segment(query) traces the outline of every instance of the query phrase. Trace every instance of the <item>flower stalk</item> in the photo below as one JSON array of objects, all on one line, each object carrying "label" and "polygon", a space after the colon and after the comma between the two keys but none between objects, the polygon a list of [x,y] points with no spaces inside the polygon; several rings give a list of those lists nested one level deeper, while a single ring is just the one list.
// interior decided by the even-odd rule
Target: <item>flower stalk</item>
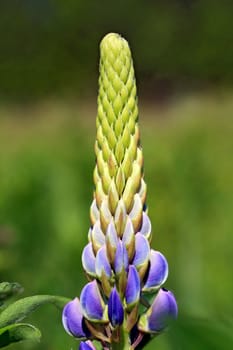
[{"label": "flower stalk", "polygon": [[117,34],[111,33],[104,37],[100,45],[100,69],[98,103],[98,109],[96,122],[97,134],[95,145],[96,163],[94,171],[94,180],[95,188],[93,201],[90,210],[91,227],[88,236],[89,242],[83,250],[82,259],[82,265],[88,277],[89,281],[81,292],[80,300],[76,298],[66,305],[63,314],[63,323],[67,332],[79,339],[87,340],[80,343],[80,349],[95,349],[92,339],[100,341],[104,350],[117,349],[130,350],[142,348],[143,340],[150,338],[162,332],[166,327],[170,319],[177,317],[177,306],[176,301],[172,293],[160,288],[166,280],[168,275],[168,265],[164,255],[150,248],[151,236],[151,224],[147,213],[146,198],[147,187],[144,180],[143,165],[143,155],[139,136],[137,94],[133,63],[130,50],[127,41]]}]

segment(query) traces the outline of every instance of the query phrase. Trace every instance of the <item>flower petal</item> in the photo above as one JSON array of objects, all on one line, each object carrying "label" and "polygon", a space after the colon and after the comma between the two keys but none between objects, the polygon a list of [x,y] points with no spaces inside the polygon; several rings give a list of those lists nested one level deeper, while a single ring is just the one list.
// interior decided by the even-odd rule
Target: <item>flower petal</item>
[{"label": "flower petal", "polygon": [[110,263],[113,264],[117,247],[118,242],[118,238],[114,222],[112,219],[110,223],[108,226],[106,234],[106,243],[107,253]]},{"label": "flower petal", "polygon": [[154,302],[144,315],[141,316],[138,327],[141,331],[149,333],[157,333],[163,331],[166,327],[171,319],[176,319],[178,312],[177,304],[173,293],[165,289],[161,288],[155,298]]},{"label": "flower petal", "polygon": [[140,231],[141,235],[142,233],[149,241],[151,238],[151,224],[150,220],[148,216],[145,212],[143,212],[142,225]]},{"label": "flower petal", "polygon": [[113,327],[114,327],[118,326],[122,324],[124,319],[124,311],[120,297],[115,287],[114,288],[111,293],[108,303],[108,316],[111,323]]},{"label": "flower petal", "polygon": [[93,281],[88,283],[87,283],[85,287],[83,289],[80,296],[80,301],[83,313],[86,318],[92,321],[103,321],[104,311],[105,304],[104,303],[99,290],[96,280]]},{"label": "flower petal", "polygon": [[92,244],[91,242],[84,247],[82,255],[82,264],[84,269],[89,275],[96,276],[95,269],[95,261],[96,259],[93,251]]},{"label": "flower petal", "polygon": [[82,312],[81,306],[78,298],[75,298],[75,299],[67,303],[63,309],[62,318],[63,325],[68,334],[72,335],[77,338],[81,338],[89,336],[90,333],[85,325]]},{"label": "flower petal", "polygon": [[129,261],[131,261],[134,255],[135,251],[135,235],[133,225],[131,220],[128,216],[127,219],[123,235],[122,240],[122,241],[126,248],[128,253]]},{"label": "flower petal", "polygon": [[149,262],[150,250],[150,246],[148,241],[145,236],[144,237],[141,233],[137,233],[135,236],[135,254],[132,262],[136,267],[139,273],[139,274],[141,281],[142,281],[147,271]]},{"label": "flower petal", "polygon": [[129,308],[133,307],[138,301],[140,297],[140,278],[137,270],[134,265],[130,265],[129,268],[127,283],[126,287],[125,296],[126,303]]},{"label": "flower petal", "polygon": [[119,239],[115,256],[114,267],[115,272],[117,275],[120,274],[123,269],[126,270],[128,269],[128,256],[127,251],[125,247],[125,246],[120,239]]},{"label": "flower petal", "polygon": [[139,232],[138,231],[141,225],[142,221],[142,213],[143,207],[141,199],[138,193],[137,192],[134,196],[134,203],[132,208],[129,214],[129,218],[131,219],[134,229],[135,232]]},{"label": "flower petal", "polygon": [[166,280],[168,275],[168,264],[166,259],[163,254],[162,255],[159,251],[151,250],[150,257],[150,265],[148,275],[145,284],[143,288],[143,291],[151,291],[151,290],[159,288]]},{"label": "flower petal", "polygon": [[100,225],[100,221],[98,219],[94,225],[93,227],[90,235],[93,246],[94,252],[97,253],[97,252],[105,243],[105,236],[102,230]]},{"label": "flower petal", "polygon": [[135,253],[133,261],[133,263],[137,268],[140,267],[149,261],[150,252],[150,248],[148,240],[140,233],[137,233],[135,236]]},{"label": "flower petal", "polygon": [[96,256],[95,266],[95,270],[98,277],[101,278],[103,273],[109,278],[111,277],[111,267],[108,259],[106,250],[106,246],[105,245],[99,249]]}]

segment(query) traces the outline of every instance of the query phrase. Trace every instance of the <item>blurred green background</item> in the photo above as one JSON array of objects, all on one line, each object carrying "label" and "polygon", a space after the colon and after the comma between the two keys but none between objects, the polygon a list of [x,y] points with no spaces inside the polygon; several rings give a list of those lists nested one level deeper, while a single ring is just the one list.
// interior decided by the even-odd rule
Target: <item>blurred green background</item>
[{"label": "blurred green background", "polygon": [[[81,252],[86,243],[89,224],[89,207],[92,200],[96,103],[98,71],[98,44],[106,32],[115,31],[125,36],[132,47],[139,89],[140,124],[145,163],[145,179],[148,185],[148,205],[154,233],[153,247],[166,255],[170,268],[170,275],[166,286],[174,291],[179,305],[179,319],[170,331],[154,340],[146,349],[174,350],[213,349],[232,349],[233,307],[232,248],[233,214],[233,44],[233,3],[229,1],[202,0],[122,1],[117,2],[80,0],[7,0],[0,3],[0,280],[18,281],[25,287],[24,296],[35,294],[57,294],[73,297],[79,294],[86,280],[80,265]],[[77,342],[63,332],[60,313],[52,307],[43,306],[29,320],[42,330],[43,336],[40,344],[27,343],[12,345],[11,349],[50,350],[77,349]]]}]

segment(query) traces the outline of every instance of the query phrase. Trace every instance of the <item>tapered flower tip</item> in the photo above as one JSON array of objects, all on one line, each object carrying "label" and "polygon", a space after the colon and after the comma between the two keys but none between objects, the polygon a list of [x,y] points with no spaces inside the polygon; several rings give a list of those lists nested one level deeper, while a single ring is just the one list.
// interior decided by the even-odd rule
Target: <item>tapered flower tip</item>
[{"label": "tapered flower tip", "polygon": [[62,322],[64,327],[68,334],[69,334],[77,338],[84,338],[90,335],[90,334],[84,322],[81,306],[78,298],[75,298],[75,299],[71,301],[66,304],[63,310],[62,317]]},{"label": "tapered flower tip", "polygon": [[108,226],[106,234],[106,243],[107,253],[110,263],[113,264],[117,247],[118,242],[118,238],[115,226],[113,220],[112,220]]},{"label": "tapered flower tip", "polygon": [[150,263],[149,270],[145,284],[143,288],[143,291],[151,291],[155,289],[157,289],[166,281],[168,274],[168,264],[166,259],[163,254],[162,255],[159,251],[151,250],[150,257]]},{"label": "tapered flower tip", "polygon": [[98,219],[94,225],[92,229],[90,237],[93,245],[93,250],[94,248],[95,254],[105,243],[105,236],[102,230],[101,229],[100,222]]},{"label": "tapered flower tip", "polygon": [[135,235],[133,226],[132,222],[128,216],[127,219],[123,235],[122,240],[122,241],[126,248],[128,253],[129,259],[129,261],[131,261],[134,255],[135,251]]},{"label": "tapered flower tip", "polygon": [[85,317],[89,320],[95,322],[105,322],[104,317],[105,305],[100,293],[96,280],[95,279],[94,281],[87,283],[85,287],[83,289],[80,296],[80,301],[82,309],[82,311]]},{"label": "tapered flower tip", "polygon": [[124,319],[124,311],[122,303],[120,299],[120,297],[115,287],[114,288],[110,295],[108,303],[108,316],[111,323],[113,327],[114,327],[118,326],[122,324]]},{"label": "tapered flower tip", "polygon": [[89,340],[85,342],[82,341],[81,343],[80,341],[79,350],[96,350],[95,345],[94,347],[93,343]]},{"label": "tapered flower tip", "polygon": [[161,288],[158,293],[151,307],[147,310],[146,314],[142,315],[139,321],[138,328],[142,331],[148,333],[157,333],[163,331],[167,326],[170,320],[175,319],[178,313],[178,309],[176,301],[173,293],[165,289]]},{"label": "tapered flower tip", "polygon": [[142,223],[141,230],[140,228],[140,233],[143,234],[150,242],[151,236],[151,224],[150,220],[148,216],[145,212],[143,212]]},{"label": "tapered flower tip", "polygon": [[104,245],[103,247],[98,250],[96,257],[95,266],[95,270],[98,277],[101,278],[102,274],[109,278],[111,277],[111,267],[108,259],[106,250],[106,246]]},{"label": "tapered flower tip", "polygon": [[142,267],[146,269],[149,261],[150,253],[150,248],[149,243],[145,236],[140,233],[137,233],[135,237],[135,254],[133,259],[133,263],[137,268],[138,270]]},{"label": "tapered flower tip", "polygon": [[114,264],[114,268],[115,272],[117,275],[121,273],[122,270],[128,270],[128,254],[124,244],[123,243],[120,239],[119,239],[116,251]]},{"label": "tapered flower tip", "polygon": [[93,243],[88,243],[83,250],[82,257],[82,264],[84,269],[88,274],[93,276],[94,277],[96,276],[95,269],[95,261],[96,259],[93,251],[92,244]]},{"label": "tapered flower tip", "polygon": [[136,305],[136,304],[139,300],[140,296],[140,278],[137,270],[134,265],[130,265],[129,268],[127,283],[125,293],[125,300],[128,308],[131,308]]}]

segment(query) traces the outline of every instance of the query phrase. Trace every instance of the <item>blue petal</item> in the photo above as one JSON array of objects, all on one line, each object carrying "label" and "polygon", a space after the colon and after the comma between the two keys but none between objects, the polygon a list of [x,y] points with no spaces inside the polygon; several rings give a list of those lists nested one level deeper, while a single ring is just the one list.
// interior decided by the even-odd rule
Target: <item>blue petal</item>
[{"label": "blue petal", "polygon": [[104,307],[104,303],[101,296],[96,280],[93,281],[88,283],[87,284],[83,289],[80,296],[80,301],[82,309],[82,311],[85,317],[90,320],[96,321],[101,320],[103,319]]},{"label": "blue petal", "polygon": [[116,255],[115,253],[114,269],[116,274],[120,274],[123,269],[127,271],[128,269],[128,254],[126,249],[124,245],[120,239],[117,246]]},{"label": "blue petal", "polygon": [[73,337],[81,338],[86,337],[90,334],[85,325],[84,322],[81,306],[78,298],[75,298],[75,299],[66,304],[63,310],[62,319],[63,325],[68,334],[75,336]]},{"label": "blue petal", "polygon": [[81,343],[80,341],[79,350],[96,350],[96,349],[93,344],[90,340],[89,340],[85,342],[82,341]]},{"label": "blue petal", "polygon": [[106,246],[104,245],[103,247],[99,249],[96,256],[95,269],[96,273],[99,278],[101,278],[103,272],[107,277],[111,278],[111,267],[108,259],[106,250]]},{"label": "blue petal", "polygon": [[133,264],[138,268],[147,263],[148,263],[150,254],[150,248],[149,243],[145,236],[144,237],[141,233],[137,233],[135,236],[135,253],[133,261]]},{"label": "blue petal", "polygon": [[148,274],[147,279],[143,288],[143,290],[149,290],[154,288],[158,288],[166,281],[168,274],[168,264],[166,258],[160,252],[153,250],[151,250],[150,257],[150,265]]},{"label": "blue petal", "polygon": [[83,250],[82,257],[82,264],[85,271],[89,274],[93,276],[95,276],[95,257],[92,246],[92,243],[88,243]]},{"label": "blue petal", "polygon": [[128,276],[125,294],[125,298],[127,306],[131,306],[137,303],[139,299],[140,295],[140,278],[137,270],[134,265],[130,265],[129,268]]},{"label": "blue petal", "polygon": [[110,296],[108,303],[108,316],[111,323],[113,327],[114,327],[118,326],[122,324],[124,319],[124,310],[121,302],[120,297],[115,287],[114,288],[111,293]]},{"label": "blue petal", "polygon": [[169,319],[174,319],[176,318],[178,313],[178,309],[176,301],[174,296],[173,293],[165,289],[161,288],[158,293],[151,307],[148,311],[148,327],[149,331],[155,332],[159,332],[163,330],[167,325],[169,321]]}]

